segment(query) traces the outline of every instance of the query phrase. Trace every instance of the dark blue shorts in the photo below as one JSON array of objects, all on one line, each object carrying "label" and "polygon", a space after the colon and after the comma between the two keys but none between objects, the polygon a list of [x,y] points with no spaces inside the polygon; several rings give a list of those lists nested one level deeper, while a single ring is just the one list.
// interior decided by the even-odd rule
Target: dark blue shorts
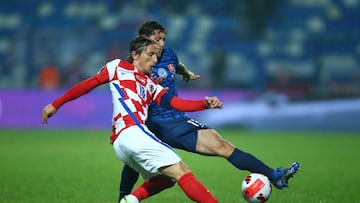
[{"label": "dark blue shorts", "polygon": [[184,118],[175,120],[167,121],[147,121],[146,124],[151,131],[160,139],[174,148],[180,149],[192,152],[196,152],[196,146],[198,134],[198,130],[203,129],[209,129],[209,127],[191,118]]}]

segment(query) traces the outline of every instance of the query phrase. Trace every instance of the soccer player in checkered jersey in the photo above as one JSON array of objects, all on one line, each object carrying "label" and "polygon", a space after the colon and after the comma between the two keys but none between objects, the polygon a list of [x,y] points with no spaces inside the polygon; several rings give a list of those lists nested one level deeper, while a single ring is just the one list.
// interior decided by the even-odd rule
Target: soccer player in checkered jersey
[{"label": "soccer player in checkered jersey", "polygon": [[[223,157],[238,169],[266,175],[271,181],[276,188],[281,189],[288,186],[288,179],[296,173],[300,165],[296,162],[287,168],[281,167],[274,169],[268,166],[254,156],[239,149],[228,141],[223,139],[217,131],[192,118],[190,118],[183,112],[162,107],[152,102],[149,109],[149,116],[146,124],[153,133],[163,141],[173,147],[195,153],[206,155]],[[146,36],[156,41],[162,51],[157,64],[152,70],[152,77],[157,79],[163,87],[167,88],[168,93],[177,96],[177,91],[175,83],[175,73],[180,74],[185,82],[199,78],[200,76],[193,73],[180,63],[175,52],[169,48],[165,48],[166,30],[161,24],[155,21],[147,21],[139,29],[138,34]],[[119,196],[119,201],[125,195],[130,193],[138,178],[138,173],[128,166],[124,166],[121,177]]]},{"label": "soccer player in checkered jersey", "polygon": [[172,108],[182,111],[197,111],[212,108],[222,108],[222,103],[215,97],[206,97],[202,100],[185,100],[167,93],[165,88],[159,85],[157,81],[149,77],[153,67],[157,62],[157,54],[159,50],[155,41],[149,38],[143,36],[139,36],[130,43],[129,51],[129,55],[127,60],[116,59],[109,62],[95,75],[78,83],[72,87],[64,94],[42,109],[42,122],[46,124],[49,118],[54,115],[61,106],[89,92],[93,89],[103,84],[108,84],[111,91],[113,107],[112,134],[110,139],[117,156],[127,165],[132,167],[141,174],[145,181],[132,194],[125,197],[121,202],[127,202],[136,203],[146,198],[174,185],[176,182],[190,199],[197,202],[208,203],[214,203],[218,202],[202,183],[198,181],[188,167],[181,160],[175,150],[165,143],[161,141],[146,127],[145,123],[148,113],[148,106],[152,101],[167,108]]}]

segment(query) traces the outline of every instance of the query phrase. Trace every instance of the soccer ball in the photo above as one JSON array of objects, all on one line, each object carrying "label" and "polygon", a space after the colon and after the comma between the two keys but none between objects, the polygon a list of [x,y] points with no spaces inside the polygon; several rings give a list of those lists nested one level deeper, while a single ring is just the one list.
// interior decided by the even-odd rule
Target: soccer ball
[{"label": "soccer ball", "polygon": [[257,173],[252,173],[247,176],[246,176],[242,182],[242,187],[241,185],[242,193],[243,197],[250,203],[261,203],[265,202],[269,199],[271,194],[272,188],[271,184],[268,178],[264,175]]}]

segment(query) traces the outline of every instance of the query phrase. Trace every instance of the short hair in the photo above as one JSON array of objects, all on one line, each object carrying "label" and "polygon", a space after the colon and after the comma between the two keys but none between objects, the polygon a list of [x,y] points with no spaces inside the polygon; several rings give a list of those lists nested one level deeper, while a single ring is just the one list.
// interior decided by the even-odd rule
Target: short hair
[{"label": "short hair", "polygon": [[145,36],[140,36],[142,35],[135,37],[130,43],[129,48],[129,52],[127,58],[127,59],[131,64],[133,61],[133,59],[131,54],[134,50],[136,54],[140,54],[142,51],[146,49],[146,47],[147,47],[152,44],[157,45],[156,41],[153,40]]},{"label": "short hair", "polygon": [[144,35],[148,37],[155,33],[153,32],[157,30],[159,30],[158,31],[166,33],[166,31],[165,27],[156,21],[148,21],[141,25],[141,26],[138,31],[139,36],[140,35]]}]

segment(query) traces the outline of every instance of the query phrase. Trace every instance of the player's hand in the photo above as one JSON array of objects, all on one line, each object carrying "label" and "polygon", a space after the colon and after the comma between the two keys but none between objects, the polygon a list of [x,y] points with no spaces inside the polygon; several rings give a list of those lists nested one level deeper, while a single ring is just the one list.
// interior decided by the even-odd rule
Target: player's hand
[{"label": "player's hand", "polygon": [[42,111],[42,122],[43,124],[47,124],[48,119],[54,115],[55,115],[55,114],[57,111],[57,109],[51,104],[47,105]]},{"label": "player's hand", "polygon": [[182,80],[187,83],[189,80],[195,80],[201,77],[199,76],[201,75],[194,74],[194,73],[190,71],[186,71],[182,76]]},{"label": "player's hand", "polygon": [[214,108],[218,108],[222,109],[223,107],[223,103],[216,97],[207,97],[206,95],[205,100],[204,98],[207,108],[213,109]]},{"label": "player's hand", "polygon": [[201,75],[198,75],[187,69],[185,65],[181,63],[179,63],[179,66],[182,71],[182,78],[183,82],[188,82],[190,80],[195,80],[201,77],[199,76]]}]

